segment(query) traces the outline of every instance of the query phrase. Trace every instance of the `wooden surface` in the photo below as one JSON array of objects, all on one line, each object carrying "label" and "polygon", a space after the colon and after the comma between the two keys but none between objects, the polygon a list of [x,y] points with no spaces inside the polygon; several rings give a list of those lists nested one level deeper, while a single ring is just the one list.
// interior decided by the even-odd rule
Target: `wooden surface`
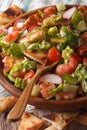
[{"label": "wooden surface", "polygon": [[[20,120],[15,122],[10,122],[6,119],[8,112],[6,112],[1,114],[0,115],[0,130],[18,130],[19,124],[20,124]],[[64,130],[87,130],[87,126],[81,124],[73,120]],[[33,114],[39,117],[40,118],[44,115],[45,115],[55,112],[53,111],[47,110],[35,109],[33,112]],[[45,123],[45,126],[39,130],[42,130],[50,124]],[[87,109],[86,107],[85,111]],[[83,111],[82,109],[81,111]]]}]

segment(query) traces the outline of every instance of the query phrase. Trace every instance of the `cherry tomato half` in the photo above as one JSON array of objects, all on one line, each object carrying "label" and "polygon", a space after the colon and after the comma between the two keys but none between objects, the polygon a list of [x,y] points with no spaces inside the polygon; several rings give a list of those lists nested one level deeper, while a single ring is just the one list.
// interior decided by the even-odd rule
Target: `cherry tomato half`
[{"label": "cherry tomato half", "polygon": [[53,62],[58,61],[61,59],[61,55],[59,51],[56,47],[53,47],[49,49],[47,57],[49,61]]},{"label": "cherry tomato half", "polygon": [[24,80],[28,80],[26,79],[31,78],[34,76],[34,72],[35,71],[31,70],[30,71],[25,73],[24,78]]}]

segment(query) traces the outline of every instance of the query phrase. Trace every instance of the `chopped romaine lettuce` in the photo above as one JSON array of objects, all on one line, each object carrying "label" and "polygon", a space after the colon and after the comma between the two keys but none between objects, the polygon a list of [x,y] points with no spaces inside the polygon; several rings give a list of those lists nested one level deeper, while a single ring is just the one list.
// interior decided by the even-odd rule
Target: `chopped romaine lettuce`
[{"label": "chopped romaine lettuce", "polygon": [[48,42],[44,40],[43,40],[40,45],[40,47],[39,45],[40,50],[48,50],[51,46],[52,45]]},{"label": "chopped romaine lettuce", "polygon": [[7,54],[9,46],[10,45],[4,44],[4,39],[3,41],[4,35],[5,34],[0,34],[0,49],[3,53],[4,51],[4,54]]},{"label": "chopped romaine lettuce", "polygon": [[[64,49],[68,46],[70,46],[72,48],[76,48],[78,45],[78,41],[79,33],[78,32],[73,30],[73,32],[69,27],[63,26],[62,26],[60,30],[60,35],[57,35],[60,37],[58,38],[62,40],[60,41],[63,41],[62,43],[64,44],[61,44],[57,45],[58,49],[61,51]],[[54,37],[53,39],[55,39]],[[65,39],[66,40],[64,40],[64,39]],[[57,41],[57,40],[56,39],[56,41]],[[55,43],[56,43],[56,42],[55,41]],[[60,42],[60,43],[61,43],[61,42]]]},{"label": "chopped romaine lettuce", "polygon": [[21,48],[19,44],[14,43],[12,44],[11,45],[9,49],[9,53],[13,56],[17,57],[18,58],[22,58],[24,56]]},{"label": "chopped romaine lettuce", "polygon": [[58,29],[55,25],[54,27],[50,27],[48,30],[48,35],[50,36],[54,36],[58,33]]},{"label": "chopped romaine lettuce", "polygon": [[36,68],[36,65],[34,61],[26,59],[26,60],[23,61],[21,65],[22,69],[22,70],[26,72],[30,70],[34,70],[35,72]]},{"label": "chopped romaine lettuce", "polygon": [[11,77],[13,76],[8,73],[4,73],[4,74],[10,81],[14,83],[15,82],[15,78],[13,77]]},{"label": "chopped romaine lettuce", "polygon": [[77,78],[80,83],[82,81],[84,77],[87,72],[87,67],[82,64],[78,64],[78,65],[74,73],[74,74]]},{"label": "chopped romaine lettuce", "polygon": [[12,68],[9,73],[9,75],[12,75],[19,70],[21,70],[21,63],[17,64],[15,64]]},{"label": "chopped romaine lettuce", "polygon": [[24,80],[20,78],[16,78],[15,81],[14,86],[22,90],[25,88],[26,84]]},{"label": "chopped romaine lettuce", "polygon": [[27,48],[29,50],[39,51],[40,50],[39,45],[39,43],[34,43],[30,44]]},{"label": "chopped romaine lettuce", "polygon": [[68,46],[62,51],[62,57],[64,58],[64,62],[67,63],[68,63],[69,60],[71,55],[74,51],[73,49]]},{"label": "chopped romaine lettuce", "polygon": [[83,91],[86,93],[87,93],[87,67],[82,64],[79,64],[76,69],[74,74],[76,75],[74,76],[77,76],[78,81],[81,83]]},{"label": "chopped romaine lettuce", "polygon": [[72,24],[75,28],[79,23],[79,22],[83,20],[83,17],[81,12],[80,11],[76,11],[72,16],[71,20],[72,22]]},{"label": "chopped romaine lettuce", "polygon": [[43,50],[48,50],[51,46],[51,44],[50,43],[45,41],[44,39],[41,43],[33,43],[29,45],[27,49],[30,50],[38,51]]},{"label": "chopped romaine lettuce", "polygon": [[73,31],[70,29],[70,28],[66,26],[62,26],[60,30],[60,36],[62,37],[64,37]]},{"label": "chopped romaine lettuce", "polygon": [[83,91],[87,94],[87,71],[82,81],[82,87]]},{"label": "chopped romaine lettuce", "polygon": [[62,14],[60,13],[56,14],[58,15],[54,15],[43,20],[41,27],[44,28],[50,26],[55,26],[56,22],[62,18]]},{"label": "chopped romaine lettuce", "polygon": [[62,75],[62,78],[65,84],[66,83],[75,85],[79,82],[78,81],[77,77],[69,74],[66,74]]},{"label": "chopped romaine lettuce", "polygon": [[78,44],[78,40],[79,34],[76,32],[73,31],[66,36],[67,38],[67,42],[66,40],[67,45],[68,45],[72,48],[76,48]]},{"label": "chopped romaine lettuce", "polygon": [[12,75],[19,70],[23,72],[26,72],[32,69],[33,70],[35,71],[36,67],[35,66],[35,62],[27,59],[23,60],[23,61],[19,63],[14,65],[9,73],[11,75]]}]

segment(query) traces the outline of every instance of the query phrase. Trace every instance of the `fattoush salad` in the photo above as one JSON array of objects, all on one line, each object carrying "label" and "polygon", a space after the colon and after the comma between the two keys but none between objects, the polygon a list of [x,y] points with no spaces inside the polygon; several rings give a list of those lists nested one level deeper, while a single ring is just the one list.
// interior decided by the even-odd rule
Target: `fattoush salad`
[{"label": "fattoush salad", "polygon": [[42,10],[38,9],[36,13],[33,14],[27,18],[21,18],[17,20],[7,29],[0,29],[0,60],[2,60],[3,66],[3,74],[7,79],[10,82],[17,88],[23,91],[26,86],[31,80],[32,78],[35,74],[37,70],[37,64],[39,64],[45,66],[45,65],[54,63],[55,61],[59,61],[58,62],[57,66],[52,69],[48,72],[46,72],[39,78],[37,82],[33,87],[33,89],[31,95],[33,96],[40,97],[45,99],[66,100],[72,100],[76,98],[82,97],[87,95],[87,7],[82,5],[76,6],[69,6],[62,4],[64,3],[59,3],[55,6],[49,6]]}]

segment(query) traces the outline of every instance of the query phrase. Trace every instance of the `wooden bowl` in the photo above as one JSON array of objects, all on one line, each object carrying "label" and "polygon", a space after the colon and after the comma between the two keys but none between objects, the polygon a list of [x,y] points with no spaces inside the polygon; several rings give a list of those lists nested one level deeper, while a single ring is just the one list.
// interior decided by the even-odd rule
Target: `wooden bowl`
[{"label": "wooden bowl", "polygon": [[[61,100],[63,101],[59,100],[53,100],[55,99],[48,100],[38,97],[30,97],[29,101],[28,103],[35,106],[39,108],[45,109],[58,110],[73,110],[85,107],[87,107],[87,96],[84,97],[78,98],[77,98],[73,100]],[[21,95],[22,91],[13,86],[3,75],[1,70],[0,75],[0,84],[9,92],[14,96],[19,97]],[[36,12],[38,11],[36,10],[32,10],[34,11],[30,11],[20,16],[9,23],[4,27],[7,28],[13,24],[17,19],[26,17],[27,18],[31,15],[35,13]],[[70,8],[77,5],[67,5],[66,4],[67,8]],[[39,9],[42,10],[46,8],[48,6],[41,8]],[[2,71],[2,68],[1,69]]]},{"label": "wooden bowl", "polygon": [[[35,106],[39,108],[45,109],[58,110],[73,110],[85,107],[87,107],[87,96],[79,98],[77,98],[73,100],[61,100],[63,101],[59,100],[52,100],[54,99],[48,100],[38,97],[30,97],[29,101],[28,103]],[[9,92],[13,95],[13,96],[18,97],[21,95],[22,91],[21,91],[12,85],[0,72],[0,84]]]}]

